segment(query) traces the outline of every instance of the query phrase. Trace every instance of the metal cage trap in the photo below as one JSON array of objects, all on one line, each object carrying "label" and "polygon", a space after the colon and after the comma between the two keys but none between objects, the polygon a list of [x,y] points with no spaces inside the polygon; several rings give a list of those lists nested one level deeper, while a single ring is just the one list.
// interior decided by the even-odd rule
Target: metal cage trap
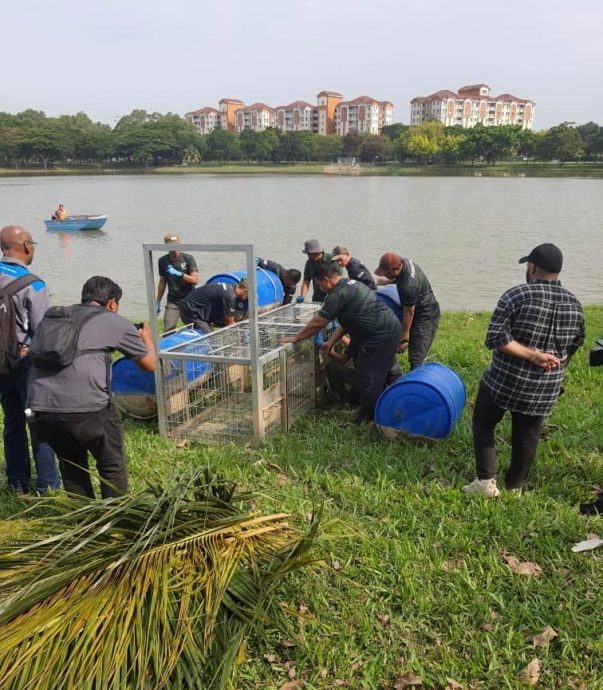
[{"label": "metal cage trap", "polygon": [[[288,431],[295,420],[315,407],[322,378],[318,349],[312,338],[295,346],[282,344],[282,338],[296,334],[322,306],[316,303],[289,304],[257,316],[255,300],[255,271],[253,245],[238,245],[236,250],[246,252],[249,281],[249,319],[204,335],[187,327],[177,330],[183,341],[158,351],[159,364],[155,375],[159,425],[161,433],[175,439],[226,443],[236,441],[259,443],[267,435],[278,430]],[[151,251],[165,248],[161,245],[145,245],[147,276],[147,291],[151,308],[154,303]],[[181,245],[183,251],[222,251],[236,249],[221,245]],[[157,321],[152,318],[151,323],[157,335]]]}]

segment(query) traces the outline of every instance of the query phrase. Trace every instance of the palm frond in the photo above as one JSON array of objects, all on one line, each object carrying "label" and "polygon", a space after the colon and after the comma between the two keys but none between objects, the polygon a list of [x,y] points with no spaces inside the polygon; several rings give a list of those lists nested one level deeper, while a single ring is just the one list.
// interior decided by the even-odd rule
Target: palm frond
[{"label": "palm frond", "polygon": [[170,687],[175,689],[224,688],[230,684],[250,626],[265,616],[275,583],[285,574],[313,562],[308,553],[318,530],[319,516],[312,521],[307,534],[300,535],[289,526],[286,514],[257,515],[243,511],[241,506],[251,495],[237,492],[235,486],[202,470],[187,474],[167,488],[155,486],[137,494],[100,501],[71,496],[56,497],[47,503],[48,516],[30,520],[27,535],[19,534],[18,543],[0,543],[0,677],[6,690],[73,688],[80,690],[122,690]]}]

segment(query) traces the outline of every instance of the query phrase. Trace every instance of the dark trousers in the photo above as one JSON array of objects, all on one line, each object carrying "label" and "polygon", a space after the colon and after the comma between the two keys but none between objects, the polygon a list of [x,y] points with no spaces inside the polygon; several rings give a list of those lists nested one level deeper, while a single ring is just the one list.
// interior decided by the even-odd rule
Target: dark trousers
[{"label": "dark trousers", "polygon": [[439,308],[437,313],[429,315],[420,314],[415,316],[411,325],[409,336],[408,357],[411,370],[421,366],[424,362],[435,337],[439,324],[440,316]]},{"label": "dark trousers", "polygon": [[[25,413],[27,397],[27,387],[31,362],[29,358],[23,358],[13,372],[8,375],[0,375],[0,400],[4,416],[3,429],[4,454],[6,466],[7,480],[9,487],[26,492],[30,490],[31,466]],[[36,490],[43,492],[50,488],[55,489],[60,488],[60,480],[54,453],[49,445],[41,442],[34,430],[30,430],[31,444],[36,467]]]},{"label": "dark trousers", "polygon": [[355,368],[351,361],[346,364],[336,361],[332,359],[328,359],[326,363],[326,374],[330,389],[337,395],[343,404],[349,404],[354,405],[358,404],[358,391],[356,385],[356,373]]},{"label": "dark trousers", "polygon": [[194,329],[200,331],[204,333],[209,333],[212,331],[210,323],[206,321],[198,319],[195,315],[180,307],[180,318],[184,324],[192,324]]},{"label": "dark trousers", "polygon": [[402,374],[395,359],[399,344],[401,332],[401,328],[396,330],[391,339],[376,346],[370,342],[364,343],[359,347],[356,362],[356,386],[358,390],[360,406],[359,417],[369,420],[373,419],[374,410],[377,400],[388,382],[392,382]]},{"label": "dark trousers", "polygon": [[112,404],[98,411],[83,413],[52,413],[38,412],[34,414],[32,424],[39,436],[49,443],[59,458],[59,466],[65,489],[71,493],[95,498],[88,466],[88,451],[95,459],[101,480],[101,493],[103,498],[121,495],[128,491],[128,479],[121,420],[115,406]]},{"label": "dark trousers", "polygon": [[[479,479],[492,479],[496,478],[495,428],[504,416],[506,410],[498,406],[494,400],[488,388],[481,382],[473,411],[473,431],[474,447],[477,475]],[[526,478],[535,458],[540,431],[544,417],[528,415],[512,412],[511,462],[505,477],[505,484],[508,489],[520,488],[524,485]]]}]

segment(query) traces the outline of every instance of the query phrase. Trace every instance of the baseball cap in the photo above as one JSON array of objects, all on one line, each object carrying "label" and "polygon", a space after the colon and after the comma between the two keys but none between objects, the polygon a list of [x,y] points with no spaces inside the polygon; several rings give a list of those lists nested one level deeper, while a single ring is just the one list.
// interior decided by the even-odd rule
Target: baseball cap
[{"label": "baseball cap", "polygon": [[379,265],[375,270],[375,274],[379,276],[386,276],[389,271],[395,268],[398,268],[402,263],[402,259],[399,255],[394,252],[387,252],[381,256],[380,260]]},{"label": "baseball cap", "polygon": [[535,264],[539,268],[550,273],[558,273],[562,270],[563,258],[561,250],[553,244],[549,243],[545,243],[537,246],[530,253],[530,254],[519,259],[519,263],[523,263],[530,262]]},{"label": "baseball cap", "polygon": [[172,243],[181,244],[181,239],[179,235],[175,234],[171,233],[173,234],[166,234],[164,238],[164,243]]},{"label": "baseball cap", "polygon": [[303,253],[310,254],[316,254],[324,252],[324,250],[319,240],[315,239],[310,239],[305,241],[304,246]]},{"label": "baseball cap", "polygon": [[332,255],[331,261],[336,261],[339,259],[342,254],[350,254],[349,250],[346,246],[340,245],[338,245],[333,248],[332,253],[331,251]]}]

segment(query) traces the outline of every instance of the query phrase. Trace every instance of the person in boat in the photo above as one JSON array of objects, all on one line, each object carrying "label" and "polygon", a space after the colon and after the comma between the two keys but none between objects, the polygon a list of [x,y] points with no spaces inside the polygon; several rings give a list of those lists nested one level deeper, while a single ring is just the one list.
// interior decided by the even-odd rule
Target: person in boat
[{"label": "person in boat", "polygon": [[[199,274],[195,258],[190,254],[174,250],[159,259],[158,263],[159,281],[156,300],[156,313],[159,314],[161,310],[161,302],[167,286],[167,299],[164,314],[164,331],[171,331],[176,327],[180,314],[179,310],[181,302],[186,298],[199,282]],[[164,244],[181,244],[181,238],[177,235],[172,233],[164,236]]]},{"label": "person in boat", "polygon": [[64,204],[59,204],[58,208],[55,211],[52,217],[53,220],[57,220],[62,221],[66,219],[67,217],[67,213],[63,205]]},{"label": "person in boat", "polygon": [[297,285],[301,278],[301,272],[296,269],[286,269],[281,265],[276,262],[258,257],[256,259],[256,265],[261,268],[275,273],[279,278],[283,286],[284,294],[282,305],[290,304],[295,293]]}]

